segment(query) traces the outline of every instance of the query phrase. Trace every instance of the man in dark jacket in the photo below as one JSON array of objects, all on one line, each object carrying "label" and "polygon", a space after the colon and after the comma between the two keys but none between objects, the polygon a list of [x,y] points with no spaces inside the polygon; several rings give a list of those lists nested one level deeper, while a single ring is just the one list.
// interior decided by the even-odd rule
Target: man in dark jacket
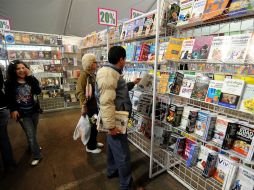
[{"label": "man in dark jacket", "polygon": [[9,112],[7,109],[7,103],[6,97],[3,91],[3,83],[4,83],[3,79],[2,70],[0,69],[0,112],[0,149],[2,157],[3,164],[3,168],[6,172],[11,169],[15,166],[15,162],[13,158],[12,149],[8,134],[7,128],[9,117]]}]

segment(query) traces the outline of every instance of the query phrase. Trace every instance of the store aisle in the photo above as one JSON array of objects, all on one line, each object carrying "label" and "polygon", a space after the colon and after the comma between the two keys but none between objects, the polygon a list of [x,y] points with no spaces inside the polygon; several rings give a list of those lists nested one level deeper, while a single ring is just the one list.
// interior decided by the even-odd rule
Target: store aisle
[{"label": "store aisle", "polygon": [[[6,175],[0,179],[0,190],[76,190],[118,190],[118,179],[107,179],[105,175],[106,161],[105,147],[103,153],[95,155],[86,153],[84,147],[80,141],[73,141],[72,136],[75,125],[79,118],[79,110],[67,110],[65,111],[43,114],[40,121],[38,135],[39,143],[43,149],[42,151],[44,158],[40,164],[35,168],[31,168],[29,164],[30,156],[26,151],[27,145],[24,133],[17,123],[11,121],[9,126],[10,136],[13,147],[13,151],[18,164],[17,169]],[[148,176],[149,166],[149,159],[142,153],[131,145],[131,150],[133,173],[134,181],[138,184],[145,186],[146,190],[184,190],[185,188],[167,174],[163,174],[153,180],[149,180]],[[99,135],[99,141],[105,143],[105,134],[101,133]]]}]

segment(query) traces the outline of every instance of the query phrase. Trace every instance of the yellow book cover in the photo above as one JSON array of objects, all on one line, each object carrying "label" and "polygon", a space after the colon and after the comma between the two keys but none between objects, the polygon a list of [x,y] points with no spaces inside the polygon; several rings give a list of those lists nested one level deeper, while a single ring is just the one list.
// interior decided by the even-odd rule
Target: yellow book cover
[{"label": "yellow book cover", "polygon": [[178,60],[180,58],[180,54],[182,47],[182,45],[184,38],[170,38],[170,39],[165,55],[165,59],[174,59]]},{"label": "yellow book cover", "polygon": [[207,0],[206,6],[203,14],[202,19],[203,21],[211,19],[222,14],[227,7],[230,1],[231,0]]}]

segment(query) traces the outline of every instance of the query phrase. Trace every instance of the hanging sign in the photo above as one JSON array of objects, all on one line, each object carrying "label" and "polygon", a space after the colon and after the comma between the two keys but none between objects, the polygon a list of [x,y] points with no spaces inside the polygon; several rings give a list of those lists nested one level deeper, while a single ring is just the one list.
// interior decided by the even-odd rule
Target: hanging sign
[{"label": "hanging sign", "polygon": [[141,11],[139,11],[137,10],[132,8],[131,11],[131,19],[135,18],[145,13]]},{"label": "hanging sign", "polygon": [[0,29],[5,30],[10,30],[10,20],[9,19],[1,18],[0,16]]},{"label": "hanging sign", "polygon": [[117,11],[109,9],[102,8],[98,8],[98,24],[102,25],[111,26],[117,26]]}]

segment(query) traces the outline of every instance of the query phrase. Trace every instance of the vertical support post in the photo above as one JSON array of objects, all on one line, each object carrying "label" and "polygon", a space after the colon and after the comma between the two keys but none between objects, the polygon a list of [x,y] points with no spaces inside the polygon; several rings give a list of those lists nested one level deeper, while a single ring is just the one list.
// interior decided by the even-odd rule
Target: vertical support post
[{"label": "vertical support post", "polygon": [[159,44],[160,20],[160,4],[161,0],[157,0],[157,4],[156,19],[156,31],[155,48],[155,53],[154,70],[153,87],[153,99],[152,104],[153,102],[152,109],[152,118],[151,135],[151,139],[150,156],[150,161],[149,174],[149,178],[152,178],[153,160],[154,141],[154,135],[155,119],[156,103],[157,85],[157,74],[158,58],[159,48]]},{"label": "vertical support post", "polygon": [[107,60],[108,58],[109,46],[110,46],[109,37],[109,26],[107,26]]}]

